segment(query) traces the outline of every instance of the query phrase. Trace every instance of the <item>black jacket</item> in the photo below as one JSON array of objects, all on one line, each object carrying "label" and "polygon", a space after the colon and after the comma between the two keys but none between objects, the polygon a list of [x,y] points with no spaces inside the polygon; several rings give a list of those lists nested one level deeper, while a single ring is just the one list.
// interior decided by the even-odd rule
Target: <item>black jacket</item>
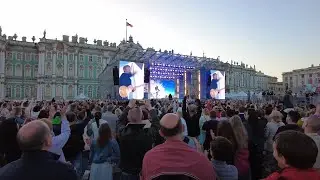
[{"label": "black jacket", "polygon": [[191,137],[196,137],[200,135],[200,131],[199,122],[201,116],[202,110],[201,105],[199,104],[197,104],[197,107],[196,114],[191,117],[187,108],[186,103],[186,97],[183,101],[182,110],[182,114],[184,119],[185,119],[187,126],[188,131],[188,135]]},{"label": "black jacket", "polygon": [[56,160],[53,155],[49,152],[45,151],[35,151],[33,152],[29,152],[22,154],[22,158],[7,165],[0,169],[0,179],[3,180],[58,180],[56,179],[63,180],[77,180],[77,176],[73,168],[69,165]]},{"label": "black jacket", "polygon": [[123,172],[135,175],[138,175],[140,172],[142,167],[142,163],[145,153],[150,150],[153,146],[156,138],[159,133],[159,127],[160,129],[159,121],[156,110],[151,110],[150,113],[152,119],[151,122],[151,127],[145,129],[145,124],[126,124],[127,122],[126,118],[129,110],[129,108],[126,108],[123,113],[119,119],[118,130],[119,128],[119,135],[120,157],[120,163],[119,167]]}]

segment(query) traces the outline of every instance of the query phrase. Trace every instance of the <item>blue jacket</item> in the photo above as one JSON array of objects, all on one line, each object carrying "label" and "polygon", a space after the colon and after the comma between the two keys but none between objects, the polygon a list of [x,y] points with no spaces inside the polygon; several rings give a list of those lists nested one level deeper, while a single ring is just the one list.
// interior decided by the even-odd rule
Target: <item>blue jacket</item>
[{"label": "blue jacket", "polygon": [[105,147],[101,148],[97,143],[97,141],[93,141],[93,142],[91,145],[90,161],[93,163],[97,164],[101,164],[107,162],[111,164],[118,164],[120,160],[120,149],[118,144],[116,140],[114,138],[107,143]]},{"label": "blue jacket", "polygon": [[122,86],[128,86],[132,84],[131,79],[132,74],[130,73],[122,73],[119,79],[119,85]]}]

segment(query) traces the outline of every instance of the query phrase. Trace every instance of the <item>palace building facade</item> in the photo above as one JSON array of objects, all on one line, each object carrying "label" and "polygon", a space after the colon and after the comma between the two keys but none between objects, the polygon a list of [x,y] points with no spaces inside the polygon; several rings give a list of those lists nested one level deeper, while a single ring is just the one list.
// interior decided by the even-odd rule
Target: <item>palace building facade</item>
[{"label": "palace building facade", "polygon": [[[194,59],[199,63],[198,68],[203,66],[209,69],[216,69],[226,71],[226,88],[227,92],[254,91],[261,91],[268,90],[271,76],[266,75],[261,72],[256,71],[255,67],[248,66],[243,63],[239,64],[234,62],[228,63],[221,62],[218,58],[216,59],[176,54],[171,51],[156,51],[152,48],[143,49],[139,43],[134,43],[131,35],[128,42],[122,41],[119,45],[100,40],[95,40],[93,44],[88,44],[87,39],[76,35],[71,37],[64,35],[62,40],[52,39],[46,39],[46,32],[44,32],[43,37],[36,42],[35,36],[29,42],[25,36],[19,40],[16,34],[7,37],[0,28],[0,100],[5,99],[11,100],[18,99],[24,99],[51,100],[52,98],[61,99],[73,99],[78,95],[83,94],[89,98],[93,99],[104,98],[110,94],[113,98],[116,91],[113,85],[113,78],[112,67],[118,66],[119,60],[136,61],[141,61],[145,62],[149,59],[164,58],[168,61],[182,58],[189,59]],[[192,76],[190,90],[198,86],[196,69]]]}]

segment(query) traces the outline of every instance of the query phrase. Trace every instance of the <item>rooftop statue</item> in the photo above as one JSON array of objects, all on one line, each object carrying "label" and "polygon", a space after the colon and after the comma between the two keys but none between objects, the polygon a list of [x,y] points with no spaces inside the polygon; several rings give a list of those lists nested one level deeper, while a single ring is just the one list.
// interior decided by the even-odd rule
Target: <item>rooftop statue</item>
[{"label": "rooftop statue", "polygon": [[44,30],[43,35],[44,40],[46,37],[46,30]]},{"label": "rooftop statue", "polygon": [[0,36],[2,36],[2,27],[0,25]]}]

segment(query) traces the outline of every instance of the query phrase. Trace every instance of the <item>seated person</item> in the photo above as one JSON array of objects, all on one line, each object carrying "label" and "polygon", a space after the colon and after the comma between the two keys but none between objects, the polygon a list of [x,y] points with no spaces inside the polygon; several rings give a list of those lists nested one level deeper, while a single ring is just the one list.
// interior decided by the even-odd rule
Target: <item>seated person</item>
[{"label": "seated person", "polygon": [[316,144],[313,139],[306,135],[300,132],[291,130],[287,130],[280,133],[276,136],[273,146],[273,154],[278,163],[278,166],[282,169],[278,172],[274,172],[264,180],[277,180],[281,179],[294,180],[300,180],[304,179],[315,180],[320,180],[320,175],[313,167],[314,163],[315,164],[318,153],[318,149]]}]

